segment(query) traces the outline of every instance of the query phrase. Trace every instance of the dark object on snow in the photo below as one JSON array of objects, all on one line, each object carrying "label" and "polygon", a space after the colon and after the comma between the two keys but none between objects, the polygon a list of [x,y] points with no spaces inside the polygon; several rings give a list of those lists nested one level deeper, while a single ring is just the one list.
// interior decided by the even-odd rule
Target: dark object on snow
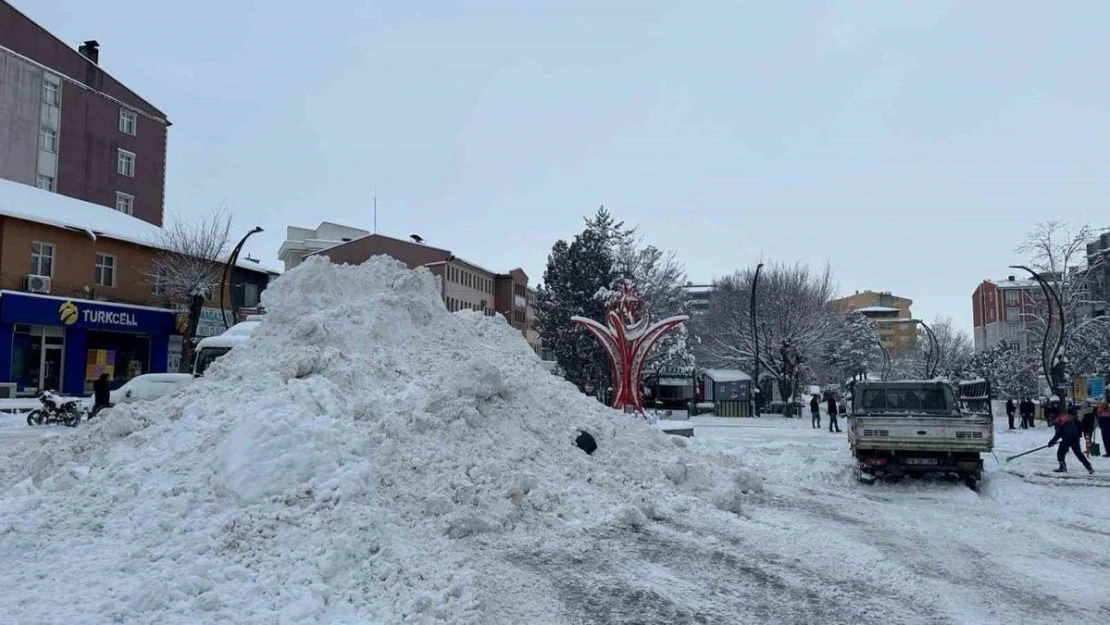
[{"label": "dark object on snow", "polygon": [[426,240],[416,234],[411,234],[410,237],[413,241],[419,244],[420,243],[422,243]]},{"label": "dark object on snow", "polygon": [[593,436],[584,430],[579,430],[580,434],[575,441],[576,446],[583,450],[587,455],[592,455],[597,448],[597,443]]},{"label": "dark object on snow", "polygon": [[101,410],[110,406],[110,381],[107,373],[102,373],[93,384],[94,394],[94,407],[91,416],[95,416]]}]

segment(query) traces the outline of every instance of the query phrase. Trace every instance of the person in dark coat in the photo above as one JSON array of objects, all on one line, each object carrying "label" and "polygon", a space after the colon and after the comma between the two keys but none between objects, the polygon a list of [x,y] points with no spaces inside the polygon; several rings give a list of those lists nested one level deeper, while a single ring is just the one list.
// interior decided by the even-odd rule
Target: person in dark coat
[{"label": "person in dark coat", "polygon": [[820,429],[820,404],[818,396],[815,393],[812,397],[810,404],[811,416],[811,424],[813,429]]},{"label": "person in dark coat", "polygon": [[838,411],[839,413],[838,404],[835,395],[830,394],[827,401],[827,410],[829,418],[829,429],[830,433],[834,432],[834,427],[836,434],[840,432],[838,421]]},{"label": "person in dark coat", "polygon": [[1019,409],[1021,416],[1021,429],[1027,429],[1035,427],[1034,419],[1035,411],[1035,405],[1030,398],[1027,397],[1022,399],[1019,405]]},{"label": "person in dark coat", "polygon": [[1102,453],[1104,457],[1110,457],[1110,404],[1104,403],[1097,410],[1096,415],[1098,426],[1101,432],[1101,437],[1103,442]]},{"label": "person in dark coat", "polygon": [[1015,416],[1016,408],[1013,399],[1009,398],[1007,401],[1005,406],[1008,420],[1009,429],[1015,429]]},{"label": "person in dark coat", "polygon": [[1090,457],[1091,449],[1091,444],[1093,439],[1096,423],[1096,408],[1090,405],[1090,408],[1082,417],[1078,422],[1085,444],[1084,449],[1085,453]]},{"label": "person in dark coat", "polygon": [[110,406],[110,381],[107,373],[102,373],[97,380],[93,382],[94,398],[94,406],[90,418],[97,415],[99,411]]},{"label": "person in dark coat", "polygon": [[1052,472],[1063,473],[1067,472],[1065,457],[1070,449],[1090,473],[1094,473],[1093,468],[1080,447],[1081,430],[1076,420],[1065,411],[1057,411],[1055,433],[1047,446],[1051,446],[1060,440],[1057,455],[1059,467]]}]

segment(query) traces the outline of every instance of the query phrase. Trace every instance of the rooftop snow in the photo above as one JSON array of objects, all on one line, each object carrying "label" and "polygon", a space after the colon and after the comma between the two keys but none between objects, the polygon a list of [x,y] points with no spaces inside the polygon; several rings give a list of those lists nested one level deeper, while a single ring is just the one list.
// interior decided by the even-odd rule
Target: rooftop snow
[{"label": "rooftop snow", "polygon": [[752,377],[740,370],[716,369],[708,369],[703,371],[703,374],[718,383],[724,383],[744,381],[750,381]]},{"label": "rooftop snow", "polygon": [[[105,237],[148,247],[159,248],[162,229],[154,225],[111,208],[43,190],[24,184],[0,179],[0,215],[43,224],[89,234],[90,238]],[[245,269],[264,273],[279,274],[278,270],[248,260],[240,260],[236,266]]]},{"label": "rooftop snow", "polygon": [[864,313],[873,312],[900,312],[900,309],[891,307],[877,306],[871,306],[855,309],[858,312]]}]

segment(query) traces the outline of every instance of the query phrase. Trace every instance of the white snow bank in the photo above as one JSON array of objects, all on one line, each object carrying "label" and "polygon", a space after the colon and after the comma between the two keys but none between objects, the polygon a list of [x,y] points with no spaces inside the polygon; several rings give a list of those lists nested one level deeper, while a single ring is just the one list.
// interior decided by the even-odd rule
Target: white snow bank
[{"label": "white snow bank", "polygon": [[[708,522],[727,527],[740,521],[742,498],[763,488],[751,474],[724,475],[706,456],[687,451],[686,442],[598,404],[547,372],[521,336],[499,317],[445,311],[434,276],[380,256],[358,267],[336,266],[316,256],[274,282],[262,296],[269,315],[250,339],[213,364],[203,379],[162,400],[118,406],[67,437],[49,440],[0,468],[0,612],[7,622],[50,623],[498,623],[563,622],[573,598],[557,598],[550,588],[572,574],[554,566],[622,553],[644,529],[665,518],[701,537]],[[595,435],[599,448],[589,456],[573,445],[581,427]],[[63,593],[53,579],[66,579]]]}]

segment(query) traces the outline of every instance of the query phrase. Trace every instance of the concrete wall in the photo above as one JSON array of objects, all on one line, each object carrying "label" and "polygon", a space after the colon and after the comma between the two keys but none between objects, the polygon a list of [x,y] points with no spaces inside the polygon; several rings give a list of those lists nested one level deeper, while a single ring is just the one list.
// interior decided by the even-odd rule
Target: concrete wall
[{"label": "concrete wall", "polygon": [[30,185],[36,185],[36,159],[38,152],[39,135],[38,131],[42,96],[42,70],[11,55],[0,51],[0,138],[0,177]]}]

